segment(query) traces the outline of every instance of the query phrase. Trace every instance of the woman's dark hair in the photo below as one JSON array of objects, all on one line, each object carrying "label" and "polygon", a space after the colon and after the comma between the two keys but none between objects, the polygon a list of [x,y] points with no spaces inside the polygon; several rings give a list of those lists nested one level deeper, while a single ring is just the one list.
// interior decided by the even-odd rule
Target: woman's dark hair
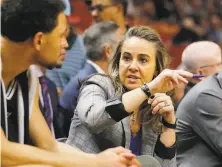
[{"label": "woman's dark hair", "polygon": [[2,36],[4,36],[15,42],[22,42],[30,38],[34,37],[34,35],[38,32],[50,33],[56,26],[57,24],[57,20],[59,13],[63,12],[65,8],[65,4],[64,4],[63,0],[4,0],[1,5],[1,32]]}]

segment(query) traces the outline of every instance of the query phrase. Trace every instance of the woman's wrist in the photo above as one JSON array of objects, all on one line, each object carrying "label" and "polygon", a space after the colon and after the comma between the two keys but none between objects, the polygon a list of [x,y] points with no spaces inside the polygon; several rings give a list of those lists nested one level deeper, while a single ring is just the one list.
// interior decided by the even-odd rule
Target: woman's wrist
[{"label": "woman's wrist", "polygon": [[163,116],[163,118],[165,121],[166,122],[170,124],[176,124],[176,118],[174,112],[173,113],[165,114],[167,115]]},{"label": "woman's wrist", "polygon": [[151,94],[153,94],[157,93],[155,87],[155,86],[152,82],[152,81],[148,83],[145,84],[147,85],[149,89]]}]

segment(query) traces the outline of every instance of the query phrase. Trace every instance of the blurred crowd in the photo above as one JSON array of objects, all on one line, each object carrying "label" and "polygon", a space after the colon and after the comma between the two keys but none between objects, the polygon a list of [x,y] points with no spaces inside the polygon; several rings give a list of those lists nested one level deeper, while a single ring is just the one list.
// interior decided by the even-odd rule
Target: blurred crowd
[{"label": "blurred crowd", "polygon": [[[219,0],[157,0],[159,1],[151,0],[123,0],[122,2],[124,13],[124,20],[121,19],[121,15],[112,10],[107,8],[107,9],[100,11],[102,16],[113,21],[120,20],[124,21],[127,26],[140,25],[148,25],[157,29],[163,39],[167,41],[173,39],[173,43],[177,44],[185,42],[192,42],[200,40],[210,40],[215,42],[221,45],[222,38],[221,32],[222,2]],[[77,30],[81,32],[91,24],[91,17],[88,13],[86,8],[81,0],[70,0],[73,7],[78,6],[78,8],[73,11],[70,17]],[[99,3],[103,5],[110,4],[105,0],[103,1],[95,1],[94,3]],[[92,3],[90,0],[85,0],[85,1],[89,8]],[[186,31],[192,31],[188,34],[192,36],[188,38]],[[95,20],[96,11],[93,11],[93,16]],[[81,11],[84,11],[84,17]],[[88,17],[88,19],[84,18]]]},{"label": "blurred crowd", "polygon": [[[122,27],[123,31],[128,28],[135,25],[145,25],[150,26],[156,30],[160,35],[164,43],[165,43],[172,58],[171,68],[175,69],[179,66],[182,52],[189,43],[202,40],[207,40],[215,42],[221,46],[222,46],[222,24],[221,20],[222,2],[219,0],[157,0],[159,1],[151,0],[124,0],[115,2],[121,4],[121,10],[117,10],[116,5],[108,6],[113,3],[112,1],[98,1],[84,0],[86,1],[78,0],[70,0],[71,7],[76,10],[71,10],[71,14],[68,18],[70,22],[75,28],[76,33],[81,34],[95,21],[104,20],[114,21]],[[101,8],[93,8],[93,6],[99,4]]]}]

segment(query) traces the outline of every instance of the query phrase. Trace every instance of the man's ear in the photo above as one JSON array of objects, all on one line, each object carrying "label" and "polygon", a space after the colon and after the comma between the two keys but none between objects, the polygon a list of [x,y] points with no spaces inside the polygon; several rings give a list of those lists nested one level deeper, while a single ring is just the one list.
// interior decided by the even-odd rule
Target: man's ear
[{"label": "man's ear", "polygon": [[199,69],[196,69],[195,73],[198,74],[204,75],[203,74],[203,72],[201,68],[197,68]]},{"label": "man's ear", "polygon": [[33,38],[33,44],[36,50],[40,51],[41,45],[42,45],[44,41],[43,36],[44,38],[44,33],[40,32],[38,32],[38,34],[37,32]]},{"label": "man's ear", "polygon": [[104,46],[104,53],[105,57],[109,59],[112,53],[112,51],[113,51],[111,46],[107,44],[107,45]]},{"label": "man's ear", "polygon": [[[202,69],[200,68],[199,68],[195,71],[196,73],[197,74],[204,75],[204,73]],[[197,79],[198,80],[200,80],[200,81],[204,79],[206,77],[202,77]]]}]

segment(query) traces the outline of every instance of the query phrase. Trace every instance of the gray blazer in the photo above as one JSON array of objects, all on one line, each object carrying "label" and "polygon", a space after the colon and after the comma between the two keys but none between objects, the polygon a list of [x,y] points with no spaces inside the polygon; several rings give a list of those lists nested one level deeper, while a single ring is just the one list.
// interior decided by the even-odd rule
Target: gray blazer
[{"label": "gray blazer", "polygon": [[[128,149],[130,146],[131,135],[129,123],[129,117],[127,117],[118,122],[114,121],[110,116],[105,110],[106,106],[122,103],[119,98],[115,98],[115,91],[111,80],[106,76],[98,75],[94,75],[82,85],[79,96],[77,105],[71,125],[68,139],[67,143],[80,149],[85,152],[94,153],[98,153],[108,148],[119,146],[123,146]],[[143,125],[142,130],[142,140],[141,155],[149,155],[153,156],[160,162],[163,167],[176,167],[176,162],[175,157],[170,160],[163,159],[157,156],[154,152],[156,142],[159,134],[152,132],[150,125]]]},{"label": "gray blazer", "polygon": [[219,73],[217,73],[207,78],[199,83],[191,89],[183,99],[180,104],[176,113],[177,118],[178,116],[177,128],[176,133],[177,131],[177,162],[179,167],[222,167],[222,71]]}]

